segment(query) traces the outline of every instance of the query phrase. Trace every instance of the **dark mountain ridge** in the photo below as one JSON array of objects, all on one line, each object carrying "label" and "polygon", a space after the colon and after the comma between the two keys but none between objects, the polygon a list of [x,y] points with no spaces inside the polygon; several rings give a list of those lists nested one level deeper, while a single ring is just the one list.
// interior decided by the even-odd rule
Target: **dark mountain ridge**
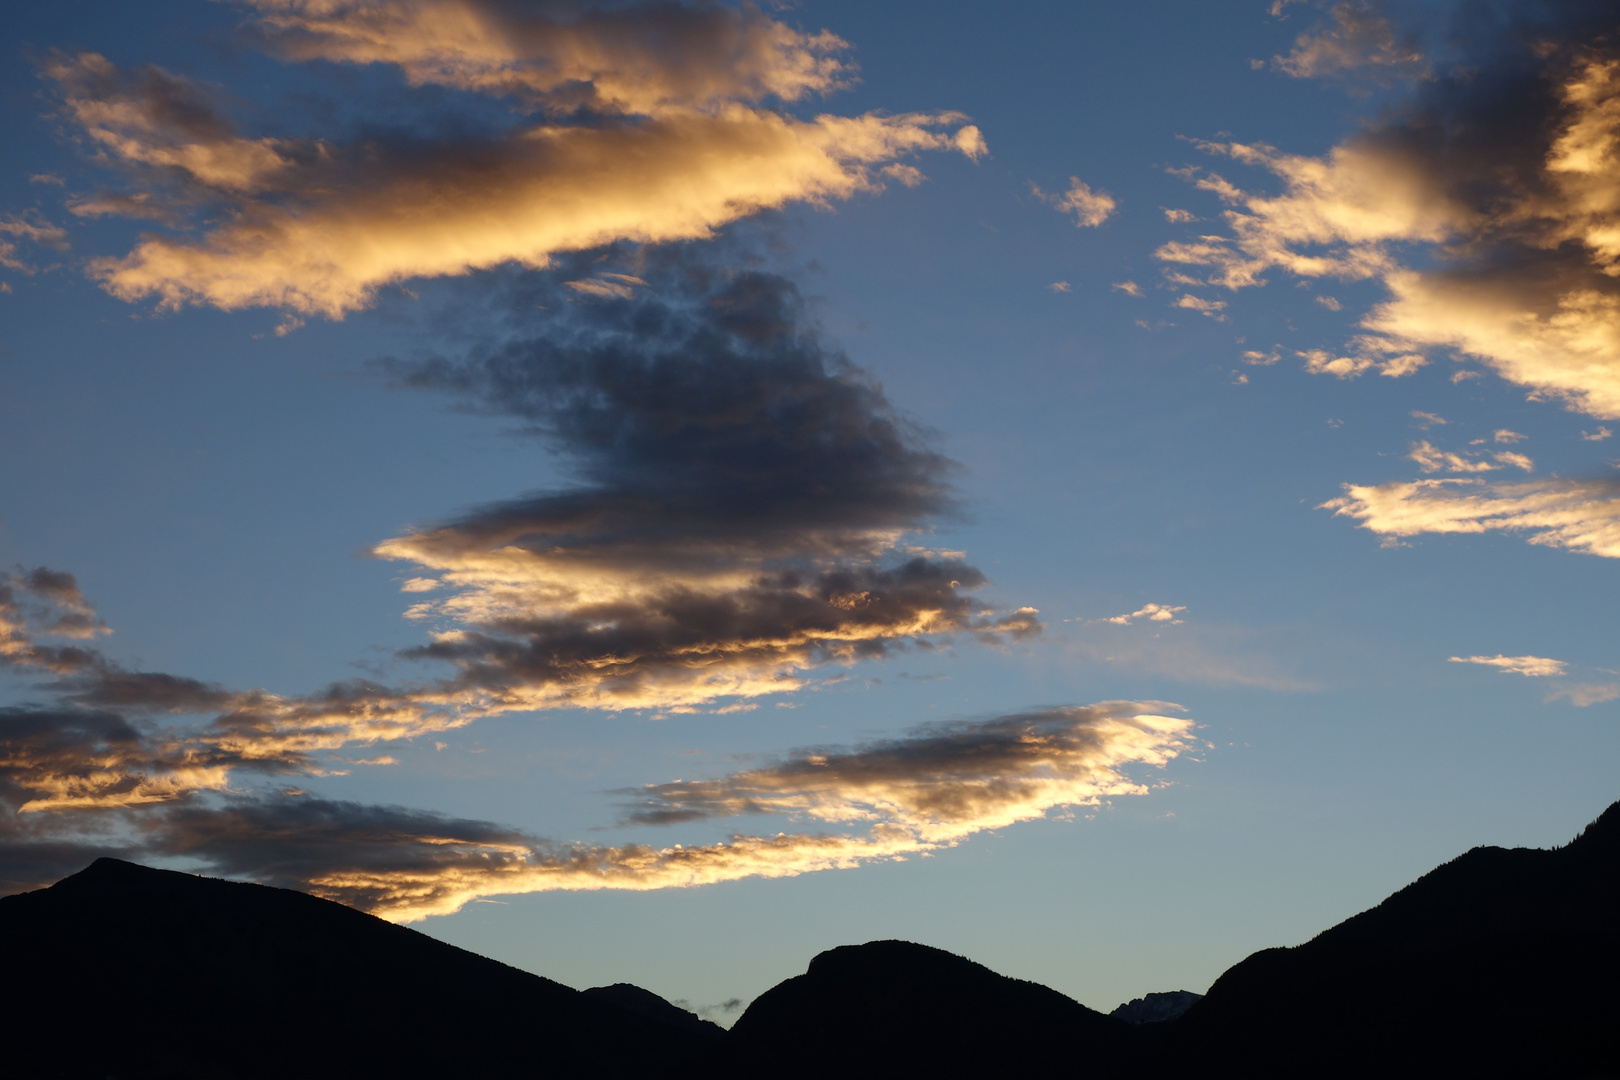
[{"label": "dark mountain ridge", "polygon": [[0,1060],[0,1075],[10,1078],[188,1078],[473,1076],[486,1078],[667,1073],[671,1063],[700,1060],[713,1038],[446,944],[339,904],[289,890],[204,878],[102,858],[85,870],[43,890],[0,898],[0,940],[5,943],[6,977],[0,981],[0,1013],[12,1035]]},{"label": "dark mountain ridge", "polygon": [[552,1076],[971,1076],[1027,1074],[1173,1076],[1620,1076],[1620,807],[1617,802],[1570,844],[1550,850],[1475,848],[1299,947],[1262,950],[1228,969],[1201,1000],[1185,992],[1149,996],[1104,1016],[1041,984],[1008,978],[970,960],[922,945],[888,940],[830,950],[753,1002],[729,1034],[641,988],[622,984],[580,992],[332,903],[286,890],[201,878],[105,859],[47,889],[0,899],[0,937],[8,963],[0,1003],[11,1037],[0,1060],[0,1078]]}]

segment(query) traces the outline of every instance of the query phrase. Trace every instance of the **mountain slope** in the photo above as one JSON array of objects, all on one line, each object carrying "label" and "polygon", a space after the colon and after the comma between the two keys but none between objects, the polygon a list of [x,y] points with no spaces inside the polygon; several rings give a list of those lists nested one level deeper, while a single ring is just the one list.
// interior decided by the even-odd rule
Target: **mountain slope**
[{"label": "mountain slope", "polygon": [[522,1077],[668,1074],[702,1058],[712,1040],[325,900],[291,891],[198,877],[104,859],[47,889],[0,898],[0,941],[5,942],[6,976],[0,983],[0,1012],[10,1033],[0,1057],[0,1075],[10,1078],[281,1077]]},{"label": "mountain slope", "polygon": [[1620,807],[1617,802],[1568,846],[1552,850],[1477,848],[1435,869],[1378,905],[1293,948],[1258,952],[1226,971],[1201,1001],[1165,1030],[1169,1058],[1183,1066],[1219,1061],[1227,1071],[1269,1076],[1302,1071],[1318,1076],[1398,1072],[1486,1075],[1620,1076],[1620,928]]}]

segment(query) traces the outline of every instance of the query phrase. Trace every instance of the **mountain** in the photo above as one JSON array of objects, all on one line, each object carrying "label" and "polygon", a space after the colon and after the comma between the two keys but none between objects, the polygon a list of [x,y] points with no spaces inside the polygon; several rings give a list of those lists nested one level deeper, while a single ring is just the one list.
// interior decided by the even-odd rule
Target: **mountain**
[{"label": "mountain", "polygon": [[579,992],[338,905],[291,891],[208,879],[105,859],[47,889],[1,898],[3,1080],[312,1077],[732,1077],[1087,1076],[1187,1077],[1495,1076],[1620,1077],[1620,807],[1617,802],[1570,844],[1551,850],[1476,848],[1301,946],[1257,952],[1225,972],[1202,999],[1184,991],[1146,996],[1104,1016],[1045,986],[1008,977],[946,951],[897,940],[831,949],[753,1002],[729,1033],[638,987],[620,984]]},{"label": "mountain", "polygon": [[0,1076],[33,1080],[306,1077],[503,1077],[677,1075],[712,1051],[713,1036],[648,1015],[648,1003],[627,1009],[611,995],[588,995],[329,901],[286,890],[204,878],[105,859],[47,889],[0,898],[0,940],[5,947],[0,1009],[8,1033],[0,1053]]},{"label": "mountain", "polygon": [[1151,993],[1116,1007],[1108,1015],[1132,1024],[1160,1023],[1175,1019],[1183,1014],[1194,1004],[1201,999],[1203,995],[1183,990]]},{"label": "mountain", "polygon": [[901,941],[880,941],[831,949],[813,958],[805,974],[784,981],[754,1001],[730,1030],[727,1049],[732,1074],[804,1077],[1011,1076],[1056,1073],[1067,1076],[1107,1073],[1127,1063],[1132,1040],[1129,1025],[1090,1009],[1045,986],[1000,975],[975,962],[938,949]]},{"label": "mountain", "polygon": [[1620,807],[1617,802],[1570,844],[1553,850],[1476,848],[1425,875],[1379,904],[1294,948],[1263,950],[1229,969],[1186,1014],[1164,1028],[1167,1058],[1185,1067],[1215,1061],[1253,1075],[1361,1076],[1398,1072],[1433,1075],[1620,1076]]},{"label": "mountain", "polygon": [[670,1002],[643,988],[627,983],[617,983],[606,986],[589,988],[583,991],[586,996],[609,1002],[629,1011],[664,1024],[673,1026],[712,1042],[725,1036],[726,1029]]}]

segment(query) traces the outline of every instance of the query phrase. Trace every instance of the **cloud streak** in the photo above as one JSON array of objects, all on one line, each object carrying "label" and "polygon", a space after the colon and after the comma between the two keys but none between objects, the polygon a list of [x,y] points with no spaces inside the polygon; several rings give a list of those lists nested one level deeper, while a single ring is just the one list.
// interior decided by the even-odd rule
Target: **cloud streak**
[{"label": "cloud streak", "polygon": [[[329,800],[289,793],[184,800],[121,818],[125,830],[102,836],[100,847],[139,857],[190,860],[216,873],[311,891],[401,922],[450,913],[481,897],[561,890],[676,888],[754,877],[786,877],[945,850],[980,832],[1151,789],[1130,770],[1160,769],[1192,748],[1193,724],[1164,702],[1108,702],[919,728],[906,735],[860,746],[795,752],[770,765],[714,780],[677,782],[637,788],[630,818],[643,826],[769,813],[812,824],[823,831],[744,835],[702,846],[554,844],[504,826],[399,808]],[[97,844],[82,816],[61,812],[47,816],[58,827],[50,841],[65,851]],[[81,746],[128,737],[111,721]],[[834,826],[856,826],[852,834],[824,831]]]}]

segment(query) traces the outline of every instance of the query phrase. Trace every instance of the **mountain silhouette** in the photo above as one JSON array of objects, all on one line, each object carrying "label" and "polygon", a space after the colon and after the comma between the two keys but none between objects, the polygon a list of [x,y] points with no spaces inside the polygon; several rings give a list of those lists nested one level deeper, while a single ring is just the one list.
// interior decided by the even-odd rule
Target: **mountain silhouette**
[{"label": "mountain silhouette", "polygon": [[1183,1017],[1163,1027],[1169,1059],[1186,1066],[1215,1060],[1252,1075],[1314,1075],[1620,1076],[1620,803],[1614,804],[1569,845],[1551,850],[1478,847],[1434,870],[1374,907],[1295,947],[1259,951],[1228,970]]},{"label": "mountain silhouette", "polygon": [[729,1033],[644,989],[623,983],[579,992],[339,905],[287,890],[204,878],[105,859],[47,889],[0,898],[0,940],[5,946],[0,1012],[6,1023],[0,1074],[6,1080],[313,1077],[860,1077],[1061,1075],[1163,1077],[1513,1076],[1620,1077],[1620,808],[1617,802],[1570,844],[1550,850],[1475,848],[1301,946],[1262,950],[1230,968],[1203,997],[1183,991],[1148,995],[1103,1015],[1041,984],[1010,978],[943,950],[898,940],[831,949],[751,1003]]},{"label": "mountain silhouette", "polygon": [[714,1039],[599,995],[585,994],[332,902],[287,890],[222,881],[101,858],[85,870],[43,890],[0,898],[0,942],[4,942],[5,976],[0,981],[0,1013],[9,1036],[0,1052],[0,1077],[48,1080],[173,1078],[663,1076],[702,1059]]},{"label": "mountain silhouette", "polygon": [[752,1003],[728,1034],[727,1055],[733,1074],[796,1077],[1014,1076],[1050,1073],[1074,1075],[1077,1054],[1104,1072],[1126,1064],[1130,1026],[1090,1009],[1041,984],[1010,978],[949,952],[900,940],[834,948],[813,958],[805,974],[780,983]]}]

